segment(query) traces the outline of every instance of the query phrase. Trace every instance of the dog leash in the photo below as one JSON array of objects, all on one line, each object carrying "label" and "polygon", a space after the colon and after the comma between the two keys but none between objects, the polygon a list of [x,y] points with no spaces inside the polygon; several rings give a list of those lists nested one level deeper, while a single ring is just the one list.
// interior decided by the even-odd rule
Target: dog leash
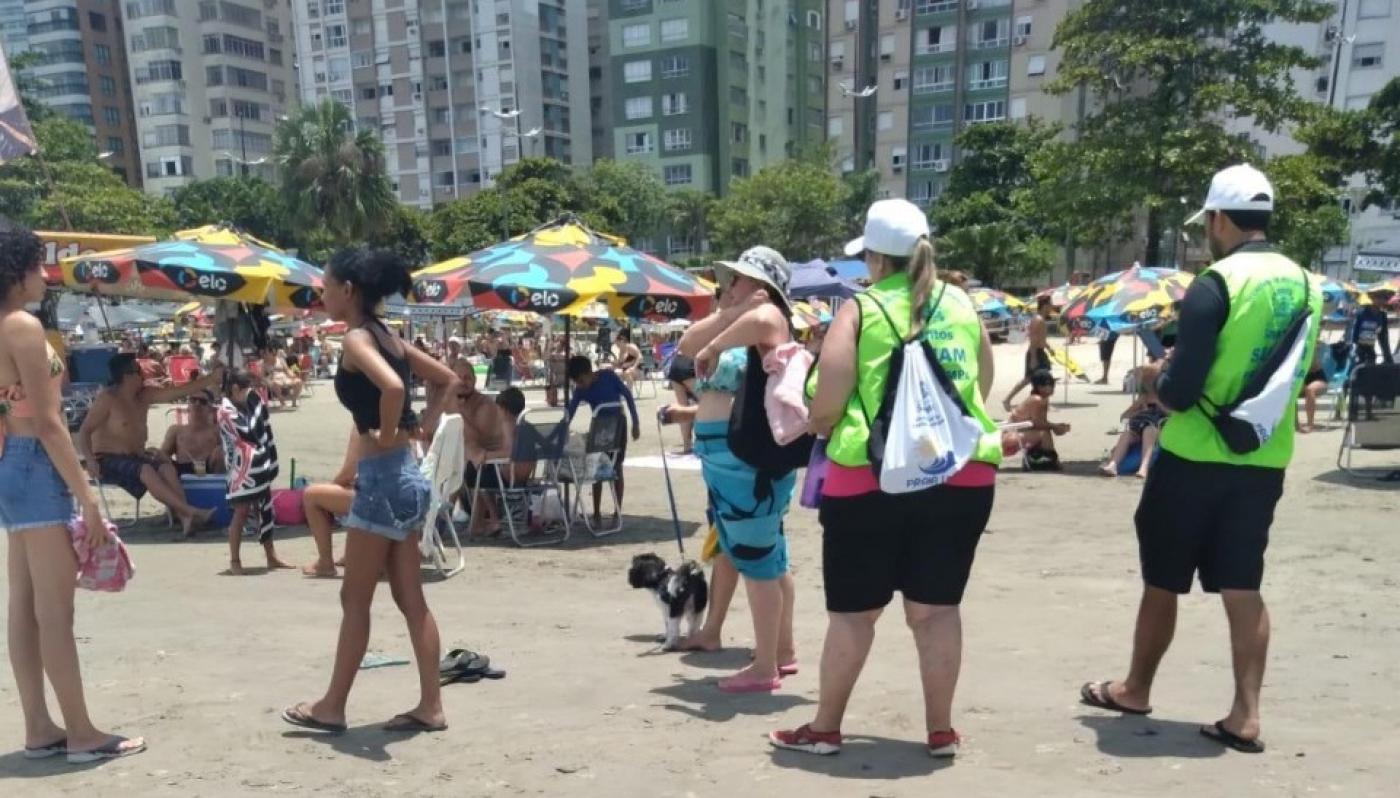
[{"label": "dog leash", "polygon": [[686,560],[686,556],[681,528],[679,521],[678,512],[671,479],[663,434],[662,413],[664,408],[658,410],[656,417],[660,450],[670,509],[676,540],[682,561]]}]

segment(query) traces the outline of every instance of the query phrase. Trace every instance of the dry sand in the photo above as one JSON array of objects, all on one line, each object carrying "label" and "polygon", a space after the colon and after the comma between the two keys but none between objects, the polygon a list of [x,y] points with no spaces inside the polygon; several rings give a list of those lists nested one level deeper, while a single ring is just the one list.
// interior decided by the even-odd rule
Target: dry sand
[{"label": "dry sand", "polygon": [[[326,683],[339,617],[336,583],[285,572],[222,577],[228,551],[220,533],[208,532],[194,544],[174,544],[153,528],[130,536],[139,575],[124,594],[79,596],[77,630],[93,715],[117,731],[148,736],[151,750],[138,757],[89,768],[20,759],[21,718],[9,674],[0,680],[0,738],[16,752],[0,755],[0,795],[240,796],[282,794],[356,796],[644,795],[648,796],[869,795],[1125,796],[1194,794],[1203,796],[1396,795],[1400,643],[1395,563],[1400,557],[1400,492],[1347,482],[1334,468],[1338,430],[1302,437],[1273,532],[1265,589],[1275,626],[1264,696],[1265,756],[1231,754],[1197,736],[1197,725],[1223,716],[1232,695],[1227,629],[1219,601],[1197,594],[1182,601],[1178,635],[1158,681],[1153,719],[1122,718],[1078,705],[1081,682],[1122,676],[1140,584],[1131,518],[1141,483],[1093,475],[1127,398],[1106,388],[1075,384],[1061,417],[1075,426],[1062,443],[1067,473],[1027,475],[1004,469],[989,533],[982,542],[964,608],[966,646],[955,720],[966,745],[954,764],[927,757],[913,645],[897,611],[885,618],[845,722],[847,748],[836,758],[771,751],[763,735],[811,719],[823,631],[819,530],[814,512],[794,507],[787,523],[798,587],[796,630],[803,670],[772,697],[725,697],[712,682],[746,660],[751,628],[742,594],[731,611],[726,653],[674,655],[654,651],[660,618],[648,598],[627,588],[623,575],[631,555],[650,550],[675,555],[661,471],[629,470],[626,533],[602,541],[579,533],[564,547],[524,550],[505,545],[471,546],[465,573],[427,588],[447,648],[470,646],[510,672],[505,680],[446,688],[449,732],[412,738],[385,735],[377,725],[415,703],[417,682],[409,666],[362,671],[350,707],[351,733],[336,739],[303,735],[277,719],[284,705],[318,696]],[[280,450],[304,474],[326,478],[335,470],[349,421],[324,382],[301,409],[272,416]],[[380,590],[370,650],[408,657],[407,636],[386,589]],[[675,474],[689,552],[697,552],[704,497],[698,472]],[[279,531],[279,551],[299,563],[311,560],[311,540],[300,529]],[[997,401],[1019,372],[1021,346],[1000,345]],[[648,422],[635,454],[657,451],[656,428]],[[1117,354],[1116,379],[1132,356],[1126,339]],[[1086,366],[1096,358],[1088,346],[1074,350]],[[153,412],[153,440],[164,427]],[[262,562],[254,547],[244,562]]]}]

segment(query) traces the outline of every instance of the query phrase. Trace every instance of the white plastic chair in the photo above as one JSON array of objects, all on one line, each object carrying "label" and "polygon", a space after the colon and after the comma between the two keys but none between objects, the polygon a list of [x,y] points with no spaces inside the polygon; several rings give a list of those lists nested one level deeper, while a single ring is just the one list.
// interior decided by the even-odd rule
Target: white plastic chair
[{"label": "white plastic chair", "polygon": [[[576,485],[571,515],[582,518],[586,530],[595,537],[604,537],[622,531],[623,523],[617,487],[618,460],[628,431],[620,402],[603,403],[594,409],[584,443],[583,460],[568,458],[559,476],[561,482]],[[616,523],[608,524],[600,519],[596,527],[585,507],[584,487],[595,483],[604,483],[607,487],[602,494],[611,496],[617,518]],[[606,467],[601,474],[595,470],[590,474],[590,466],[596,462],[592,455],[596,455]]]},{"label": "white plastic chair", "polygon": [[[446,579],[462,571],[465,566],[465,553],[452,517],[452,498],[463,485],[465,466],[465,449],[463,435],[463,420],[459,414],[446,414],[441,417],[428,450],[422,459],[421,468],[430,485],[431,491],[429,504],[420,541],[420,550],[425,560],[431,562]],[[442,532],[443,526],[447,530],[457,551],[458,563],[448,571],[448,554]]]}]

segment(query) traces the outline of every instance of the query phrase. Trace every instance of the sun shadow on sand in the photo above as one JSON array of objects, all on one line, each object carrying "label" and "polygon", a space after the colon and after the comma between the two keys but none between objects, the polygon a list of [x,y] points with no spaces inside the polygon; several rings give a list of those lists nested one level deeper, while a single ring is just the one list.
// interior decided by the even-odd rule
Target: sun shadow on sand
[{"label": "sun shadow on sand", "polygon": [[[1372,491],[1400,491],[1400,482],[1381,479],[1387,475],[1385,471],[1377,467],[1374,473],[1365,473],[1361,476],[1352,476],[1339,469],[1335,469],[1315,476],[1313,481],[1334,485]],[[1391,466],[1392,469],[1400,469],[1400,462]]]},{"label": "sun shadow on sand", "polygon": [[282,737],[289,740],[307,740],[328,746],[338,753],[374,762],[386,762],[394,759],[387,749],[390,744],[407,742],[418,736],[417,734],[390,732],[384,730],[382,722],[351,727],[343,734],[337,735],[311,731],[291,730],[283,732]]},{"label": "sun shadow on sand", "polygon": [[784,712],[798,706],[815,704],[811,699],[787,693],[755,693],[740,695],[730,695],[719,691],[716,679],[705,678],[701,679],[682,679],[673,684],[651,689],[652,693],[685,703],[659,703],[662,708],[696,718],[716,722],[727,722],[741,715],[767,715]]},{"label": "sun shadow on sand", "polygon": [[[674,543],[676,536],[670,517],[642,516],[623,513],[623,528],[620,532],[602,537],[595,537],[586,529],[582,521],[574,521],[568,541],[550,546],[551,550],[563,551],[614,546],[622,546],[643,543]],[[696,534],[702,530],[702,525],[694,521],[681,521],[680,526],[683,539],[691,540],[694,547],[688,554],[692,557],[698,555],[700,541]],[[469,546],[503,547],[512,548],[516,545],[504,531],[500,536],[469,541],[463,534],[463,543]]]},{"label": "sun shadow on sand", "polygon": [[31,779],[55,777],[78,770],[90,770],[108,763],[102,761],[79,764],[69,764],[64,755],[59,755],[37,760],[26,759],[21,750],[0,755],[0,780],[17,779]]},{"label": "sun shadow on sand", "polygon": [[772,763],[779,768],[794,769],[837,778],[868,780],[894,780],[928,775],[954,766],[955,760],[948,758],[936,759],[928,755],[926,745],[915,741],[894,739],[864,735],[843,735],[840,756],[820,756],[774,748],[771,753]]},{"label": "sun shadow on sand", "polygon": [[1106,755],[1129,758],[1213,758],[1223,755],[1226,749],[1219,744],[1206,739],[1198,733],[1202,724],[1189,722],[1126,716],[1081,715],[1076,719],[1084,726],[1096,733],[1098,750]]}]

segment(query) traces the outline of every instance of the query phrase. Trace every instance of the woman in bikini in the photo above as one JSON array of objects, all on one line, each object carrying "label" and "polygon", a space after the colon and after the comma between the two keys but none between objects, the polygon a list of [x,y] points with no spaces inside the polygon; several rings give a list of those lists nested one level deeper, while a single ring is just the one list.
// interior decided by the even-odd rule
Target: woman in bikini
[{"label": "woman in bikini", "polygon": [[[440,692],[439,669],[440,645],[438,627],[422,592],[419,540],[431,490],[412,453],[411,442],[420,425],[411,405],[408,389],[411,374],[438,387],[437,397],[456,394],[456,378],[446,366],[392,334],[375,312],[385,297],[410,291],[413,283],[407,263],[394,252],[361,247],[339,251],[329,261],[324,278],[323,300],[327,314],[347,325],[342,358],[335,379],[335,393],[356,424],[360,458],[356,466],[355,491],[349,514],[341,598],[344,613],[329,686],[321,698],[284,709],[282,719],[295,726],[333,733],[346,731],[346,703],[368,644],[373,596],[381,573],[387,573],[393,598],[406,621],[420,680],[420,699],[412,709],[393,718],[384,728],[391,732],[437,732],[447,728]],[[435,429],[441,406],[429,406],[422,429]]]},{"label": "woman in bikini", "polygon": [[[124,738],[98,729],[88,716],[73,629],[77,562],[67,525],[76,501],[91,547],[106,541],[106,524],[63,417],[59,398],[64,366],[48,345],[40,321],[25,310],[25,305],[41,302],[46,288],[41,268],[42,243],[30,231],[0,233],[0,387],[0,420],[3,424],[0,453],[0,526],[6,528],[9,594],[8,647],[24,721],[26,759],[65,755],[70,763],[87,763],[139,753],[146,748],[143,738]],[[45,695],[45,674],[53,688],[65,725],[59,726],[50,715]]]}]

